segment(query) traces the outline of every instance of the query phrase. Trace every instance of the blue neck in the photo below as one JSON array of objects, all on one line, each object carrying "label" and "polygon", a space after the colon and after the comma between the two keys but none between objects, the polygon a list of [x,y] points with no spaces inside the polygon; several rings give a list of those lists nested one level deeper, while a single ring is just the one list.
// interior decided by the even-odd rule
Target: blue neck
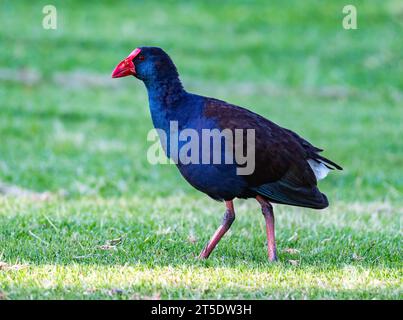
[{"label": "blue neck", "polygon": [[149,104],[154,127],[164,129],[168,128],[170,120],[175,120],[178,115],[179,109],[183,107],[182,101],[187,94],[177,76],[173,77],[169,77],[162,80],[158,79],[148,80],[144,80],[144,82],[148,92]]}]

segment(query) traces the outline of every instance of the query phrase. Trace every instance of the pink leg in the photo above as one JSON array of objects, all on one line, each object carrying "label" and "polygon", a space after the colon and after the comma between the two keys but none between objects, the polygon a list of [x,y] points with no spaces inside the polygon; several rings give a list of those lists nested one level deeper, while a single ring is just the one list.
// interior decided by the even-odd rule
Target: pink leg
[{"label": "pink leg", "polygon": [[220,240],[229,229],[235,219],[235,213],[233,203],[233,201],[226,201],[226,207],[227,207],[222,224],[216,231],[211,239],[207,244],[200,254],[199,257],[201,259],[207,259],[216,246]]},{"label": "pink leg", "polygon": [[260,196],[255,197],[260,204],[262,208],[262,212],[264,216],[266,224],[266,230],[268,245],[268,255],[269,261],[277,261],[276,249],[275,234],[275,223],[273,209],[272,205],[266,200],[262,197]]}]

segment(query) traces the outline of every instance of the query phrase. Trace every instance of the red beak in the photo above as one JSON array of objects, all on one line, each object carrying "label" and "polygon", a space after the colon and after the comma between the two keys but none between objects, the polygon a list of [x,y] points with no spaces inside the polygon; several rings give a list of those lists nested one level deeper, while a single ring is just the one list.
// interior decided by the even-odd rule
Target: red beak
[{"label": "red beak", "polygon": [[133,61],[134,58],[139,54],[141,50],[137,48],[130,53],[130,55],[118,64],[112,73],[112,78],[116,78],[123,77],[131,75],[136,75],[135,67]]}]

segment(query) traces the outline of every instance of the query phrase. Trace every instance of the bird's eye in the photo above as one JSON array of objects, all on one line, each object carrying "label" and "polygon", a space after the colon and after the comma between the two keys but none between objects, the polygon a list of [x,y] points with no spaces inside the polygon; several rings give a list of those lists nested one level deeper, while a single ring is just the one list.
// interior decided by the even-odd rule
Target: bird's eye
[{"label": "bird's eye", "polygon": [[145,60],[145,57],[143,55],[139,55],[138,58],[138,60],[143,61]]}]

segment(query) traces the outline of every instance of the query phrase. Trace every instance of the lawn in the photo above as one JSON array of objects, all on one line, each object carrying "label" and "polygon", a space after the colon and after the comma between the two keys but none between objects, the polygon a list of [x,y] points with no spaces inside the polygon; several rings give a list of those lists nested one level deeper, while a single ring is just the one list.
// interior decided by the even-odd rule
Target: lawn
[{"label": "lawn", "polygon": [[[102,3],[75,1],[53,1],[58,11],[58,29],[49,31],[42,28],[42,2],[3,0],[0,5],[0,196],[0,299],[158,299],[175,298],[340,299],[402,299],[403,141],[403,56],[402,26],[403,7],[400,1],[354,1],[358,12],[358,30],[345,30],[341,27],[343,2],[305,1],[238,1],[162,2],[106,1]],[[150,165],[145,157],[148,148],[147,133],[152,128],[145,87],[133,78],[110,79],[111,69],[134,48],[143,45],[161,46],[173,57],[188,91],[215,97],[249,108],[298,133],[325,150],[324,154],[344,167],[344,171],[331,173],[319,186],[328,196],[331,207],[322,211],[282,206],[275,206],[279,262],[271,265],[266,258],[264,221],[256,201],[235,201],[237,217],[232,228],[206,262],[195,259],[221,221],[225,206],[190,188],[172,165]]]}]

